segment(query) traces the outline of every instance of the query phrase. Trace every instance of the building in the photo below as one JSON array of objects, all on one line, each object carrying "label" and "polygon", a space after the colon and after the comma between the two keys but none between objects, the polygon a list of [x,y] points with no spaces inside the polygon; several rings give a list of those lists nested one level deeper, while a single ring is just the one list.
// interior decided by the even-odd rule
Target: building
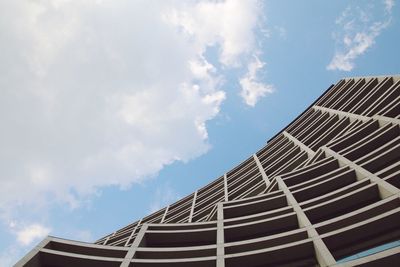
[{"label": "building", "polygon": [[182,199],[91,244],[51,237],[46,238],[34,249],[18,262],[16,266],[138,266],[142,267],[155,266],[229,266],[400,266],[400,76],[381,77],[346,78],[329,87],[327,91],[290,124],[268,141],[266,145],[246,160],[211,183]]}]

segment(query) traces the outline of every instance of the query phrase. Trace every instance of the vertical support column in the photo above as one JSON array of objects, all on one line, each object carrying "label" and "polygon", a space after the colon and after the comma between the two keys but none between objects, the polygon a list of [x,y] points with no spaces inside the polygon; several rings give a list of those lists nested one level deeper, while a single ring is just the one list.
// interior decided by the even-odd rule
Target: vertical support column
[{"label": "vertical support column", "polygon": [[374,115],[372,118],[378,121],[381,127],[382,126],[386,124],[389,123],[400,125],[400,119],[392,118],[380,115]]},{"label": "vertical support column", "polygon": [[197,193],[198,192],[197,189],[194,193],[193,200],[192,204],[189,218],[188,222],[192,222],[192,219],[194,211],[195,203],[196,203]]},{"label": "vertical support column", "polygon": [[267,189],[270,184],[271,183],[262,166],[261,162],[259,160],[257,155],[255,154],[253,154],[253,157],[260,172],[262,176],[264,181],[265,181]]},{"label": "vertical support column", "polygon": [[142,221],[142,219],[140,219],[140,220],[133,230],[132,231],[124,246],[128,246],[129,243],[132,237],[141,223]]},{"label": "vertical support column", "polygon": [[275,179],[277,180],[279,187],[284,193],[286,195],[288,202],[293,208],[296,213],[299,222],[299,226],[307,229],[308,236],[313,240],[314,246],[317,260],[320,266],[330,266],[336,264],[336,261],[324,242],[319,235],[298,203],[280,176],[276,176]]},{"label": "vertical support column", "polygon": [[307,146],[300,141],[289,133],[285,131],[284,130],[283,135],[291,141],[296,145],[302,150],[306,152],[308,156],[309,159],[313,158],[315,154],[316,153]]},{"label": "vertical support column", "polygon": [[341,111],[320,106],[315,105],[312,108],[317,111],[317,110],[328,113],[331,115],[338,115],[340,119],[341,118],[347,118],[352,122],[357,120],[365,122],[371,120],[371,118],[369,117],[364,116],[356,114],[343,111]]},{"label": "vertical support column", "polygon": [[224,176],[224,192],[225,200],[227,203],[228,199],[228,188],[227,177],[227,173],[225,173]]},{"label": "vertical support column", "polygon": [[129,241],[131,241],[132,237],[135,233],[137,229],[142,222],[142,219],[140,219],[140,220],[136,225],[134,229],[133,229],[131,234],[126,242],[124,246],[126,247],[127,245],[128,247]]},{"label": "vertical support column", "polygon": [[[317,152],[315,152],[295,137],[293,136],[289,133],[285,131],[283,131],[283,135],[288,139],[291,141],[296,145],[302,150],[306,152],[308,157],[305,164],[307,164],[312,160],[316,153]],[[301,165],[301,164],[294,169],[295,170],[303,165]]]},{"label": "vertical support column", "polygon": [[225,262],[224,258],[225,254],[224,247],[224,237],[223,208],[223,202],[222,204],[221,202],[217,204],[217,252],[217,267],[225,267]]},{"label": "vertical support column", "polygon": [[116,233],[117,232],[113,232],[113,234],[109,236],[104,240],[103,245],[106,245],[110,238],[110,237],[114,237]]},{"label": "vertical support column", "polygon": [[169,209],[169,204],[166,208],[160,223],[163,223],[167,214]]},{"label": "vertical support column", "polygon": [[349,160],[343,156],[329,148],[324,146],[320,149],[328,155],[333,157],[338,160],[339,164],[343,166],[348,166],[353,169],[358,173],[357,178],[364,177],[370,179],[370,181],[377,184],[381,198],[386,198],[393,195],[398,195],[400,198],[400,190],[396,187],[372,173],[360,166]]},{"label": "vertical support column", "polygon": [[143,240],[143,239],[148,228],[148,224],[146,223],[144,223],[141,228],[132,245],[128,251],[123,261],[120,266],[121,267],[129,267],[130,263],[133,258],[135,254],[137,249]]}]

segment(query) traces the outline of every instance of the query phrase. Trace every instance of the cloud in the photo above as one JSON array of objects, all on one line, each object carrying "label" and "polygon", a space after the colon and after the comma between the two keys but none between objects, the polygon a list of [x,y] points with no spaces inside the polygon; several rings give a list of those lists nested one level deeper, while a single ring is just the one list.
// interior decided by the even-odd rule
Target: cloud
[{"label": "cloud", "polygon": [[180,8],[171,10],[164,18],[168,21],[180,27],[184,33],[188,34],[200,51],[205,50],[207,46],[218,45],[220,48],[219,58],[220,62],[227,66],[240,65],[241,61],[240,57],[244,54],[250,53],[255,47],[255,38],[253,30],[257,26],[258,20],[261,15],[261,4],[257,1],[249,1],[231,0],[229,1],[200,1],[192,5],[186,5]]},{"label": "cloud", "polygon": [[378,36],[390,25],[391,19],[391,10],[394,4],[392,1],[385,1],[384,9],[387,13],[378,14],[380,11],[375,8],[371,4],[366,6],[365,8],[348,6],[336,20],[336,24],[340,27],[339,31],[334,33],[333,36],[336,41],[337,45],[336,51],[331,61],[327,66],[328,71],[329,70],[351,71],[355,66],[355,60],[360,56],[366,53],[370,47],[374,45]]},{"label": "cloud", "polygon": [[[253,53],[258,50],[255,33],[261,13],[258,1],[146,1],[146,5],[133,1],[39,1],[0,1],[0,72],[0,119],[2,126],[0,133],[0,164],[2,185],[0,189],[0,219],[4,221],[24,214],[36,216],[54,205],[68,204],[71,208],[78,208],[84,198],[92,195],[100,188],[111,185],[126,187],[155,175],[165,166],[177,161],[187,161],[206,153],[210,147],[208,142],[207,123],[218,115],[227,93],[223,90],[225,70],[247,65]],[[44,233],[46,229],[35,226],[22,233],[18,239],[24,244]],[[257,66],[253,74],[248,76],[250,87],[258,87],[257,99],[265,90],[256,76]],[[221,66],[208,57],[206,51],[211,47],[218,47],[218,59]]]},{"label": "cloud", "polygon": [[[198,50],[201,53],[206,50],[208,46],[218,44],[220,49],[219,58],[219,62],[223,65],[229,67],[238,67],[246,63],[250,69],[248,74],[239,81],[242,87],[241,94],[246,104],[254,106],[260,97],[265,96],[267,92],[272,92],[272,86],[262,83],[256,76],[256,72],[262,68],[263,64],[258,59],[254,60],[254,51],[258,52],[258,48],[255,41],[254,29],[257,25],[261,12],[261,4],[256,1],[247,1],[233,0],[216,2],[207,1],[199,2],[192,6],[185,6],[179,9],[173,9],[163,17],[165,20],[177,26],[195,43]],[[201,76],[204,71],[214,72],[215,68],[207,62],[200,64],[191,64],[193,72]],[[279,27],[278,30],[281,37],[285,35],[285,28]]]},{"label": "cloud", "polygon": [[35,241],[40,240],[47,236],[51,230],[51,229],[39,224],[31,224],[20,229],[15,232],[17,239],[18,242],[24,246],[27,246],[31,244],[31,243]]},{"label": "cloud", "polygon": [[389,13],[391,12],[393,7],[394,7],[395,3],[395,1],[393,0],[384,0],[385,7],[385,11]]},{"label": "cloud", "polygon": [[260,98],[274,91],[274,87],[272,85],[264,84],[259,81],[258,75],[258,71],[264,67],[265,63],[261,62],[257,56],[254,56],[254,60],[248,64],[248,72],[240,80],[240,84],[242,88],[240,94],[247,105],[254,107]]},{"label": "cloud", "polygon": [[285,27],[281,26],[274,26],[274,30],[278,35],[280,38],[285,39],[286,39],[287,35],[287,31]]}]

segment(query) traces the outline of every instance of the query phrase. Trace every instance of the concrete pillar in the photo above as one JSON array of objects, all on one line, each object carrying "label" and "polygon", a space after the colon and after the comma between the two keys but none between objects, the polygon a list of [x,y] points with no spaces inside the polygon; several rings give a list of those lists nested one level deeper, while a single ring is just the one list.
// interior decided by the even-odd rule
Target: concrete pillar
[{"label": "concrete pillar", "polygon": [[253,154],[253,157],[262,176],[264,181],[265,181],[266,186],[268,189],[268,185],[269,186],[271,182],[265,172],[260,161],[259,160],[257,155],[255,154]]},{"label": "concrete pillar", "polygon": [[130,248],[127,253],[123,261],[120,266],[121,267],[129,267],[130,263],[134,256],[138,247],[139,247],[143,239],[148,228],[148,224],[144,223],[141,227],[141,228],[135,239],[135,240]]}]

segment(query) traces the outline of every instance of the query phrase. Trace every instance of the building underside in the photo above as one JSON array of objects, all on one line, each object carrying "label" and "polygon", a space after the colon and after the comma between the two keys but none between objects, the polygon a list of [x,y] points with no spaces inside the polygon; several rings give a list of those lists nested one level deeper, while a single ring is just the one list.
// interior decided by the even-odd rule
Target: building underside
[{"label": "building underside", "polygon": [[16,264],[16,266],[131,266],[145,267],[156,266],[225,266],[229,267],[244,266],[400,266],[400,76],[346,78],[329,87],[327,91],[289,125],[268,141],[266,145],[239,165],[190,195],[91,244],[52,237],[48,237]]}]

